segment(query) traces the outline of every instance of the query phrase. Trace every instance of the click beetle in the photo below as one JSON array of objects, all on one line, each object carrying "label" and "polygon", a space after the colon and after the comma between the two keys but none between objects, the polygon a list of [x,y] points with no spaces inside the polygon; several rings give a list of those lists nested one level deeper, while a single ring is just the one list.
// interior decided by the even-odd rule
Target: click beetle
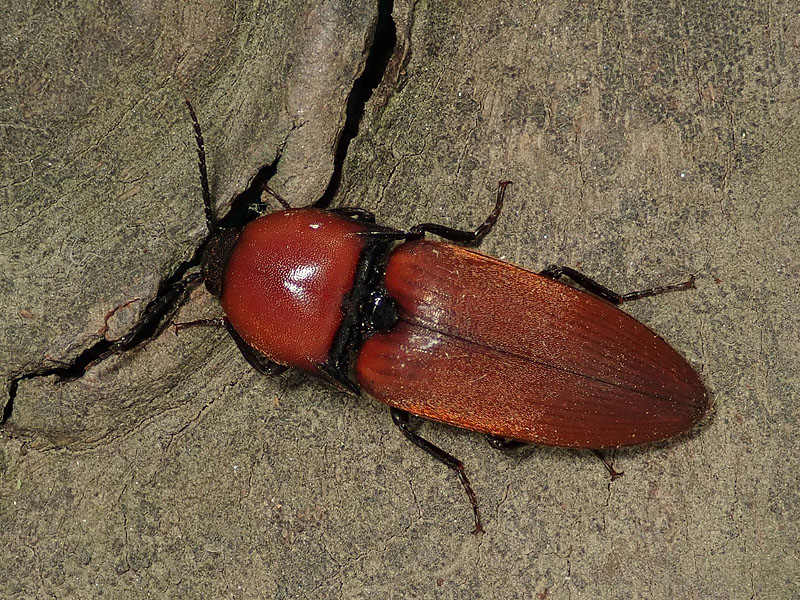
[{"label": "click beetle", "polygon": [[[551,266],[538,274],[464,248],[479,243],[498,220],[508,182],[500,182],[493,211],[474,232],[425,222],[405,231],[379,225],[369,211],[359,208],[293,208],[275,192],[263,186],[285,209],[261,216],[239,229],[219,227],[211,204],[202,130],[191,104],[187,101],[195,132],[208,235],[200,270],[208,291],[218,298],[226,317],[179,325],[224,325],[246,359],[258,372],[273,376],[288,368],[300,369],[358,396],[362,391],[388,405],[394,422],[408,439],[456,471],[471,503],[476,531],[482,530],[476,498],[460,461],[409,429],[410,414],[486,434],[496,448],[525,443],[588,449],[614,448],[662,440],[686,431],[706,415],[711,403],[703,383],[689,364],[659,336],[615,306],[624,302],[693,286],[694,278],[684,283],[619,295],[569,267]],[[424,239],[428,233],[461,245]],[[558,281],[568,277],[583,290]]]}]

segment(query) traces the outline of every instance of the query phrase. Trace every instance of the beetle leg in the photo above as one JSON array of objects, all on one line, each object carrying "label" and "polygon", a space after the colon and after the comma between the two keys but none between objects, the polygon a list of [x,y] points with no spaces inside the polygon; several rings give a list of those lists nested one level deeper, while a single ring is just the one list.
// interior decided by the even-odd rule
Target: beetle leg
[{"label": "beetle leg", "polygon": [[280,375],[288,368],[272,361],[263,354],[245,342],[229,322],[227,318],[224,318],[224,325],[226,329],[235,342],[238,348],[245,359],[255,370],[264,375],[269,376],[273,376]]},{"label": "beetle leg", "polygon": [[275,191],[265,183],[260,187],[265,191],[279,202],[283,208],[287,210],[293,208],[289,202],[285,200],[282,196]]},{"label": "beetle leg", "polygon": [[338,207],[329,210],[328,212],[347,217],[355,217],[357,221],[372,223],[374,223],[376,219],[375,215],[369,210],[357,207]]},{"label": "beetle leg", "polygon": [[173,328],[176,335],[182,330],[194,327],[210,326],[219,327],[224,326],[224,318],[210,318],[208,319],[201,319],[189,322],[173,323]]},{"label": "beetle leg", "polygon": [[270,360],[258,351],[247,344],[230,324],[226,318],[211,318],[209,319],[203,319],[187,322],[173,324],[176,335],[181,330],[193,327],[202,326],[225,327],[235,342],[239,350],[248,363],[261,374],[269,376],[278,375],[288,368]]},{"label": "beetle leg", "polygon": [[596,449],[592,449],[592,452],[601,460],[608,471],[611,477],[612,482],[618,478],[624,475],[624,472],[620,472],[616,471],[613,467],[613,463],[608,460],[600,451]]},{"label": "beetle leg", "polygon": [[[365,237],[374,240],[387,242],[396,241],[404,241],[409,239],[409,233],[401,230],[373,223],[369,223],[368,228],[361,231],[355,232],[355,235]],[[352,208],[346,208],[343,210],[352,211],[359,210]],[[335,211],[338,209],[331,209]]]},{"label": "beetle leg", "polygon": [[473,533],[483,532],[483,528],[480,518],[476,496],[466,475],[461,461],[410,430],[409,425],[409,413],[393,407],[391,413],[393,421],[407,439],[456,472],[472,507],[475,527]]},{"label": "beetle leg", "polygon": [[494,448],[502,451],[511,450],[528,445],[524,442],[506,438],[497,435],[487,434],[486,437],[488,443]]},{"label": "beetle leg", "polygon": [[181,279],[168,284],[147,307],[137,323],[124,335],[111,344],[109,351],[114,352],[126,349],[145,340],[162,331],[162,327],[166,327],[184,301],[189,286],[200,278],[200,273],[192,272],[183,275]]},{"label": "beetle leg", "polygon": [[616,305],[625,302],[653,296],[668,292],[694,288],[695,276],[691,275],[687,281],[674,285],[656,287],[622,294],[616,293],[576,270],[569,267],[555,265],[551,265],[539,273],[541,275],[556,280],[562,277],[567,277],[588,291]]},{"label": "beetle leg", "polygon": [[392,240],[404,241],[410,239],[414,239],[409,233],[402,231],[383,227],[378,225],[374,225],[373,228],[367,230],[355,232],[355,235],[382,241],[394,241]]},{"label": "beetle leg", "polygon": [[417,239],[423,237],[425,232],[433,234],[448,240],[458,242],[467,245],[478,245],[494,226],[502,209],[504,197],[507,186],[512,183],[509,181],[500,181],[498,185],[495,207],[483,223],[475,231],[464,231],[433,223],[424,223],[412,227],[408,234],[408,239]]},{"label": "beetle leg", "polygon": [[[486,434],[486,438],[488,443],[495,449],[503,451],[511,450],[528,445],[524,442],[490,434]],[[599,450],[594,449],[590,450],[601,460],[611,476],[611,482],[624,475],[624,472],[618,472],[613,467],[613,463],[608,460]]]}]

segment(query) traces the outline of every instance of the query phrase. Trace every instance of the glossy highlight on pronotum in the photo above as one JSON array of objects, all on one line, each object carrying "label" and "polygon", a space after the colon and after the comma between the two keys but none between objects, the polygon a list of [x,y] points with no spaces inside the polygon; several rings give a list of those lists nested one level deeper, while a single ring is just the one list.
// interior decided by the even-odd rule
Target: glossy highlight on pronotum
[{"label": "glossy highlight on pronotum", "polygon": [[[393,421],[408,439],[456,471],[472,505],[476,532],[482,529],[477,501],[461,462],[409,429],[409,416],[413,415],[486,434],[498,448],[523,443],[590,449],[614,448],[666,439],[688,430],[710,410],[710,399],[701,380],[689,364],[658,335],[616,307],[624,302],[693,286],[694,281],[619,295],[569,267],[551,266],[538,274],[464,248],[478,245],[499,218],[508,182],[499,183],[494,210],[475,231],[465,231],[427,222],[404,231],[376,224],[373,214],[361,208],[293,208],[275,192],[263,186],[284,208],[257,218],[240,229],[219,227],[210,198],[202,133],[194,111],[187,101],[195,130],[209,237],[200,269],[209,292],[218,297],[226,317],[179,324],[177,329],[200,324],[225,326],[248,362],[261,373],[275,376],[287,368],[301,369],[357,396],[361,391],[390,406]],[[454,243],[425,239],[430,234]],[[568,278],[582,290],[561,282]]]}]

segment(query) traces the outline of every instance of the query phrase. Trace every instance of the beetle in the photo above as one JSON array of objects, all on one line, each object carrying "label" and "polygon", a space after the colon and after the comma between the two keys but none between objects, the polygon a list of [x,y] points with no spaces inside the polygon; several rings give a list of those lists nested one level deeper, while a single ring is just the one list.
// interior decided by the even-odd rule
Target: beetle
[{"label": "beetle", "polygon": [[[486,434],[494,447],[505,448],[527,443],[598,450],[658,441],[686,432],[710,410],[709,396],[695,369],[658,335],[616,307],[621,303],[694,286],[694,276],[684,283],[624,294],[615,293],[574,269],[553,265],[538,274],[464,248],[479,244],[500,216],[508,181],[499,182],[494,209],[477,230],[465,231],[427,222],[404,231],[376,224],[374,214],[360,208],[294,208],[267,185],[263,188],[280,202],[284,209],[260,216],[240,228],[219,227],[210,197],[203,136],[195,111],[187,99],[195,133],[206,220],[209,232],[199,269],[209,292],[218,298],[226,317],[182,323],[179,327],[224,325],[248,363],[265,375],[276,375],[288,368],[301,369],[355,395],[364,392],[389,406],[392,418],[405,437],[456,472],[471,502],[476,533],[482,529],[477,500],[461,462],[409,428],[410,414]],[[461,245],[425,239],[427,233]],[[560,278],[570,279],[583,290],[563,283]]]}]

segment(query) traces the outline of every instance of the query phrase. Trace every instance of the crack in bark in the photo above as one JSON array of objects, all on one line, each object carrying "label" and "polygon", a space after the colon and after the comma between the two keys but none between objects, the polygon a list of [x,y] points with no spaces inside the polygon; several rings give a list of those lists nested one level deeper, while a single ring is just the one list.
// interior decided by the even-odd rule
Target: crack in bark
[{"label": "crack in bark", "polygon": [[[62,381],[73,381],[82,377],[88,369],[110,357],[143,346],[162,333],[180,307],[186,302],[191,284],[198,280],[197,270],[207,242],[207,237],[197,247],[191,258],[178,265],[172,274],[163,281],[155,297],[144,310],[141,317],[128,333],[116,340],[101,339],[83,351],[69,363],[55,367],[41,368],[13,376],[8,383],[8,396],[0,421],[0,427],[11,418],[20,383],[26,380],[56,375]],[[221,226],[241,226],[253,217],[252,208],[259,204],[262,186],[276,172],[282,148],[277,155],[273,162],[260,168],[252,180],[248,188],[235,198],[227,215],[219,221]]]},{"label": "crack in bark", "polygon": [[[56,367],[41,368],[13,376],[7,382],[8,397],[0,416],[0,428],[12,417],[15,399],[21,382],[39,377],[58,376],[61,381],[73,381],[83,376],[88,369],[109,357],[144,345],[159,335],[167,326],[178,309],[187,301],[189,285],[198,280],[197,268],[207,243],[207,238],[198,245],[190,259],[181,263],[170,276],[163,281],[155,297],[144,310],[139,321],[125,336],[113,341],[104,338],[84,350],[69,363]],[[381,0],[379,4],[377,18],[363,72],[354,82],[347,103],[345,124],[336,146],[333,172],[327,189],[315,205],[325,207],[338,190],[344,163],[350,143],[357,133],[367,102],[383,77],[396,45],[396,28],[392,16],[393,0]],[[223,227],[242,227],[255,217],[254,210],[266,205],[261,199],[262,187],[277,171],[287,136],[274,161],[260,168],[246,189],[234,199],[227,214],[218,224]],[[301,127],[302,123],[294,126],[292,130]]]},{"label": "crack in bark", "polygon": [[360,123],[364,115],[366,106],[374,91],[384,77],[387,67],[396,47],[397,40],[395,23],[392,17],[393,0],[378,0],[378,15],[362,73],[354,82],[347,101],[345,123],[334,151],[334,167],[328,186],[319,199],[314,203],[315,207],[324,208],[330,205],[331,201],[338,191],[341,181],[342,171],[350,144],[358,132]]}]

